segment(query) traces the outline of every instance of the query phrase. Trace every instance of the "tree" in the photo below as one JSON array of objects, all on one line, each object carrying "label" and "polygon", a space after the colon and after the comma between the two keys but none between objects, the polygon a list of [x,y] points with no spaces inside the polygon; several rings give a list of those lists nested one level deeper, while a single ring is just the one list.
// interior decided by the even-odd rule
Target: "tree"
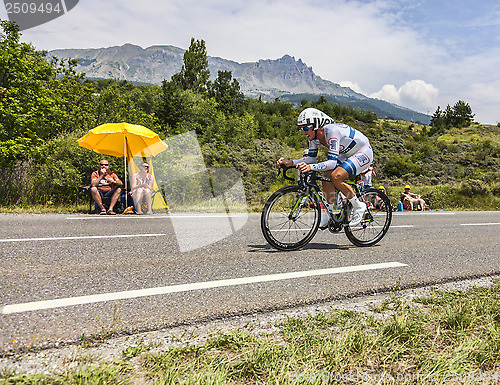
[{"label": "tree", "polygon": [[36,154],[38,148],[43,142],[62,134],[71,132],[76,128],[88,128],[91,123],[93,90],[89,84],[82,84],[84,74],[75,72],[76,60],[61,61],[56,58],[47,60],[45,51],[38,51],[30,44],[20,42],[19,28],[13,23],[6,21],[0,21],[1,28],[0,37],[0,87],[2,91],[2,99],[0,105],[0,168],[13,168],[16,162]]},{"label": "tree", "polygon": [[43,141],[74,129],[76,122],[80,122],[82,117],[86,116],[92,95],[92,90],[81,86],[80,82],[83,75],[79,75],[74,70],[77,61],[60,62],[55,58],[49,62],[45,59],[46,52],[37,50],[30,44],[20,42],[20,35],[18,26],[11,22],[1,20],[0,25],[2,29],[0,33],[0,87],[2,91],[2,97],[0,105],[0,168],[13,168],[17,161],[24,159],[36,152],[37,148]]},{"label": "tree", "polygon": [[240,90],[239,82],[235,79],[232,79],[232,75],[231,71],[222,71],[218,70],[218,75],[214,82],[209,82],[208,92],[209,90],[209,96],[214,97],[220,109],[227,112],[234,113],[241,107],[241,103],[244,99],[244,95]]},{"label": "tree", "polygon": [[447,105],[444,114],[445,123],[447,127],[453,126],[454,117],[454,113],[450,105]]},{"label": "tree", "polygon": [[444,131],[445,127],[466,127],[470,125],[473,121],[474,113],[473,115],[472,110],[469,104],[463,101],[459,100],[452,108],[449,104],[443,112],[439,106],[434,114],[431,119],[430,125],[433,127],[430,132],[431,135],[435,133],[442,132]]},{"label": "tree", "polygon": [[470,125],[473,121],[474,115],[471,108],[469,104],[461,100],[459,100],[453,107],[452,112],[453,110],[453,118],[452,122],[453,126],[458,127],[466,127]]},{"label": "tree", "polygon": [[3,100],[0,106],[0,141],[13,140],[20,136],[28,138],[33,142],[38,141],[37,129],[44,121],[44,113],[49,109],[52,102],[48,85],[51,78],[55,77],[55,71],[52,65],[44,59],[45,51],[36,51],[34,47],[28,44],[19,42],[20,37],[19,28],[13,23],[1,20],[0,24],[3,30],[0,36],[0,86],[3,90]]},{"label": "tree", "polygon": [[210,77],[210,73],[208,66],[207,54],[204,40],[196,40],[192,37],[189,49],[184,52],[183,59],[184,63],[180,72],[172,76],[172,81],[185,90],[191,90],[197,93],[205,94],[207,90],[207,84]]},{"label": "tree", "polygon": [[166,127],[166,131],[172,133],[176,133],[176,128],[185,115],[188,107],[185,104],[185,90],[203,95],[207,95],[207,86],[209,82],[210,72],[208,68],[208,63],[205,42],[202,40],[196,40],[192,37],[189,49],[185,52],[183,57],[184,63],[179,73],[173,75],[170,81],[163,80],[162,85],[162,89],[159,107],[156,113],[160,122]]},{"label": "tree", "polygon": [[166,131],[172,134],[175,133],[175,128],[185,114],[185,106],[182,87],[173,81],[168,81],[164,80],[162,83],[162,90],[159,108],[156,114],[160,122],[165,128]]},{"label": "tree", "polygon": [[439,105],[437,108],[431,119],[430,124],[431,126],[435,126],[439,127],[444,125],[444,113],[441,109]]},{"label": "tree", "polygon": [[438,106],[437,110],[435,112],[432,117],[430,122],[431,130],[429,131],[429,135],[431,136],[439,132],[443,132],[446,126],[446,123],[445,118],[446,120],[445,112]]}]

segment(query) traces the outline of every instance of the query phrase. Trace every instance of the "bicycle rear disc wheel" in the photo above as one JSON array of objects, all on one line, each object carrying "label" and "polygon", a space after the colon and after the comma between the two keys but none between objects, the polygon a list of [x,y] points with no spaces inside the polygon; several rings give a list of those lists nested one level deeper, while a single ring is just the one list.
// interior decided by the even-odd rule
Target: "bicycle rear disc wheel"
[{"label": "bicycle rear disc wheel", "polygon": [[[361,200],[367,204],[367,210],[364,215],[363,219],[359,225],[353,227],[349,226],[345,226],[345,232],[347,237],[354,245],[363,247],[374,245],[382,239],[389,229],[392,218],[392,206],[388,197],[378,189],[371,188],[361,192]],[[349,205],[349,212],[347,217],[351,218],[352,206]]]},{"label": "bicycle rear disc wheel", "polygon": [[281,250],[295,250],[300,248],[307,244],[314,236],[318,230],[321,214],[321,208],[317,199],[313,193],[306,195],[302,188],[297,185],[290,185],[282,188],[275,192],[267,201],[263,209],[261,217],[261,229],[264,236],[268,243],[275,248]]}]

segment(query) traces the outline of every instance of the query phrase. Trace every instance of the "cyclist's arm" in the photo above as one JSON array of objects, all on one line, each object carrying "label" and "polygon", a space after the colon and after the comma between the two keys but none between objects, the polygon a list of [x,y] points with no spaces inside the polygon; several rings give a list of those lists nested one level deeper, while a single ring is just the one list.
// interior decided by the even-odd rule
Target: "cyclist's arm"
[{"label": "cyclist's arm", "polygon": [[294,160],[293,161],[293,165],[295,166],[299,163],[301,163],[314,164],[316,160],[316,157],[312,157],[306,156],[300,159]]},{"label": "cyclist's arm", "polygon": [[318,146],[311,142],[308,144],[310,145],[307,156],[302,157],[304,158],[293,160],[293,165],[295,166],[300,163],[315,164],[318,153]]},{"label": "cyclist's arm", "polygon": [[[339,154],[339,139],[336,137],[331,137],[327,138],[329,146],[328,147],[328,151],[327,160],[319,163],[315,163],[316,157],[319,149],[312,149],[316,151],[314,151],[310,148],[308,156],[302,159],[313,160],[304,162],[311,165],[311,170],[316,171],[322,171],[331,170],[336,168]],[[313,154],[314,158],[311,157]]]},{"label": "cyclist's arm", "polygon": [[324,162],[317,163],[311,164],[311,170],[316,171],[325,171],[335,169],[337,165],[337,160],[336,158],[334,159],[330,159]]}]

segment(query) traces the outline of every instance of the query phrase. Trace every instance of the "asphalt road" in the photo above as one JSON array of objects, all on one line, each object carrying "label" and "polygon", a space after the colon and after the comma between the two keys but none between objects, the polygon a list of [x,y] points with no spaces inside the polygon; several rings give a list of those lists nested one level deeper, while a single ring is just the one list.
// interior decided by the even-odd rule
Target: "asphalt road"
[{"label": "asphalt road", "polygon": [[112,326],[113,330],[147,331],[187,322],[295,306],[403,286],[416,285],[500,272],[500,212],[416,212],[394,214],[391,228],[380,244],[369,248],[359,248],[352,245],[343,233],[319,232],[310,244],[301,250],[293,252],[279,252],[267,245],[260,231],[260,214],[230,218],[215,215],[167,216],[0,215],[0,351],[22,345],[42,345],[78,339],[82,335],[96,334]]}]

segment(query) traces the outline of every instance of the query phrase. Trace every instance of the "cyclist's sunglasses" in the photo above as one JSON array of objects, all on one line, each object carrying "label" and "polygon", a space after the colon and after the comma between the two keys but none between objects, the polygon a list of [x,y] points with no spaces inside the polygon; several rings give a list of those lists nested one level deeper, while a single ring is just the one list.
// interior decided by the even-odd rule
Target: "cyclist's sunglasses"
[{"label": "cyclist's sunglasses", "polygon": [[299,127],[305,132],[312,128],[312,125],[306,125],[304,126]]}]

